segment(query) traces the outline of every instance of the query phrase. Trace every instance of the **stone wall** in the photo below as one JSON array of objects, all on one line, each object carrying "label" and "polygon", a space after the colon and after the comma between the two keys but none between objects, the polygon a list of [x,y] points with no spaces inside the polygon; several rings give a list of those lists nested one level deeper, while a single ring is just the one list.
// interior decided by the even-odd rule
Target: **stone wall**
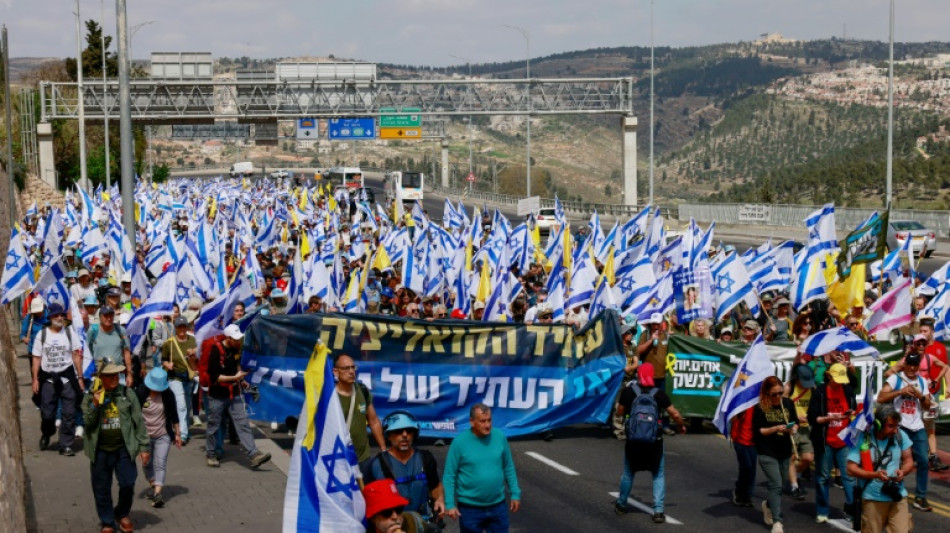
[{"label": "stone wall", "polygon": [[29,174],[23,191],[18,194],[18,217],[21,218],[33,203],[35,200],[39,208],[43,208],[48,201],[53,207],[64,208],[64,193],[52,187],[34,175]]}]

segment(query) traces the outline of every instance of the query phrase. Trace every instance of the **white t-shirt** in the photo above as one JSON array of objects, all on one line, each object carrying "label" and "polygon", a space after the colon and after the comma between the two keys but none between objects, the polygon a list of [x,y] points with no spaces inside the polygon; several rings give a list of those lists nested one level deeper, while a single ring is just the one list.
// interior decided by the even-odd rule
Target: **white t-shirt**
[{"label": "white t-shirt", "polygon": [[[45,337],[45,343],[37,342],[33,343],[33,356],[41,358],[41,369],[46,372],[53,373],[61,372],[73,365],[72,352],[81,349],[80,340],[75,332],[70,332],[72,342],[70,348],[70,339],[64,329],[57,333],[47,327]],[[42,340],[43,336],[41,332],[37,341]]]},{"label": "white t-shirt", "polygon": [[[893,407],[901,416],[901,426],[909,430],[916,431],[924,428],[920,401],[916,398],[910,398],[902,396],[897,396],[893,401]],[[914,386],[920,392],[924,394],[928,394],[928,380],[918,373],[917,377],[912,380],[902,373],[890,376],[886,381],[894,391],[904,388],[909,384]]]},{"label": "white t-shirt", "polygon": [[95,287],[90,283],[87,287],[83,287],[80,283],[76,283],[70,287],[70,297],[78,302],[81,307],[87,297],[96,295]]}]

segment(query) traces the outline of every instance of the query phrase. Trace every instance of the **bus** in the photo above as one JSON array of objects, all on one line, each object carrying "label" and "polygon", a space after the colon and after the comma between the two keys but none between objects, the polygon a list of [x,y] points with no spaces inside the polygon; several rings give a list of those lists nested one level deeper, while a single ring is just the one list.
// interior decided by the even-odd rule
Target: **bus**
[{"label": "bus", "polygon": [[327,180],[334,188],[339,187],[345,187],[349,190],[356,189],[364,187],[364,180],[362,170],[358,167],[334,167],[323,173],[323,179]]},{"label": "bus", "polygon": [[417,172],[393,171],[386,174],[384,182],[384,186],[387,202],[391,202],[398,198],[405,202],[423,201],[424,173]]}]

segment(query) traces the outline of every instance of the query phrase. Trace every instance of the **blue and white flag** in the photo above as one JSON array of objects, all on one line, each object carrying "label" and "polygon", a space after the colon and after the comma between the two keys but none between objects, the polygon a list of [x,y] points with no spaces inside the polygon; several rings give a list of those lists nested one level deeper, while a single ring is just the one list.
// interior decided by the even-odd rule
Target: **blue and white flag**
[{"label": "blue and white flag", "polygon": [[931,299],[918,315],[918,319],[925,317],[930,317],[934,319],[934,338],[938,340],[945,340],[950,332],[950,325],[948,322],[950,306],[950,283],[943,283],[940,287],[935,297]]},{"label": "blue and white flag", "polygon": [[864,385],[864,394],[861,406],[861,411],[849,424],[838,433],[838,437],[849,447],[853,447],[857,445],[859,435],[864,432],[873,427],[873,420],[874,416],[872,410],[874,398],[872,394],[872,377],[875,373],[874,372],[866,372],[866,379]]},{"label": "blue and white flag", "polygon": [[318,533],[364,533],[365,503],[357,481],[358,471],[357,457],[335,388],[328,348],[321,341],[314,348],[304,375],[306,396],[299,419],[299,427],[292,451],[285,493],[283,520],[283,533],[307,532]]},{"label": "blue and white flag", "polygon": [[30,290],[35,283],[33,266],[21,240],[21,233],[14,228],[10,241],[4,269],[0,283],[0,304],[6,304]]},{"label": "blue and white flag", "polygon": [[728,437],[731,419],[759,402],[759,396],[762,382],[769,376],[774,376],[774,366],[766,348],[763,336],[759,334],[744,356],[724,389],[717,407],[713,422],[722,434]]},{"label": "blue and white flag", "polygon": [[827,297],[827,291],[824,273],[824,261],[828,254],[813,254],[807,249],[803,249],[795,256],[795,260],[790,287],[790,292],[792,307],[796,310],[800,310],[811,301]]},{"label": "blue and white flag", "polygon": [[950,261],[948,261],[935,271],[930,276],[923,284],[917,287],[917,291],[931,295],[937,293],[939,290],[941,285],[947,281],[948,275],[948,270],[950,270]]},{"label": "blue and white flag", "polygon": [[846,351],[855,356],[862,356],[869,355],[877,359],[881,356],[875,348],[845,327],[841,327],[823,330],[811,335],[804,340],[801,346],[801,352],[818,358],[833,351]]},{"label": "blue and white flag", "polygon": [[807,246],[810,256],[827,253],[838,249],[838,242],[836,236],[835,225],[834,204],[830,203],[825,205],[820,209],[812,213],[805,221],[808,231],[808,241]]},{"label": "blue and white flag", "polygon": [[133,353],[138,350],[147,332],[150,319],[172,314],[175,303],[177,279],[177,270],[176,265],[170,265],[159,278],[142,306],[134,312],[126,328]]},{"label": "blue and white flag", "polygon": [[741,302],[745,302],[753,317],[757,316],[759,312],[758,298],[744,265],[737,254],[732,253],[719,263],[712,272],[713,284],[714,282],[717,308],[715,318],[716,323],[724,319],[729,312]]},{"label": "blue and white flag", "polygon": [[57,257],[50,264],[41,274],[32,291],[39,293],[47,304],[56,304],[60,305],[65,309],[69,308],[70,300],[70,293],[66,284],[66,270],[61,257]]}]

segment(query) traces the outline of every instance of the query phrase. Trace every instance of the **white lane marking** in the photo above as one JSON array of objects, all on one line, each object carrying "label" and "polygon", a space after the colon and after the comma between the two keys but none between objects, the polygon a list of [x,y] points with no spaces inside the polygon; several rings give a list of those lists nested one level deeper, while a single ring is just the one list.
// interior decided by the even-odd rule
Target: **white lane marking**
[{"label": "white lane marking", "polygon": [[[654,512],[653,508],[646,505],[630,497],[628,497],[627,503],[649,515],[652,516]],[[683,523],[667,515],[666,516],[666,522],[676,525],[683,525]],[[619,495],[619,492],[609,492],[608,494],[616,501]]]},{"label": "white lane marking", "polygon": [[565,474],[575,476],[579,475],[579,473],[540,454],[532,451],[526,451],[525,454]]},{"label": "white lane marking", "polygon": [[853,532],[852,525],[850,519],[829,519],[827,524],[833,527],[842,531]]}]

